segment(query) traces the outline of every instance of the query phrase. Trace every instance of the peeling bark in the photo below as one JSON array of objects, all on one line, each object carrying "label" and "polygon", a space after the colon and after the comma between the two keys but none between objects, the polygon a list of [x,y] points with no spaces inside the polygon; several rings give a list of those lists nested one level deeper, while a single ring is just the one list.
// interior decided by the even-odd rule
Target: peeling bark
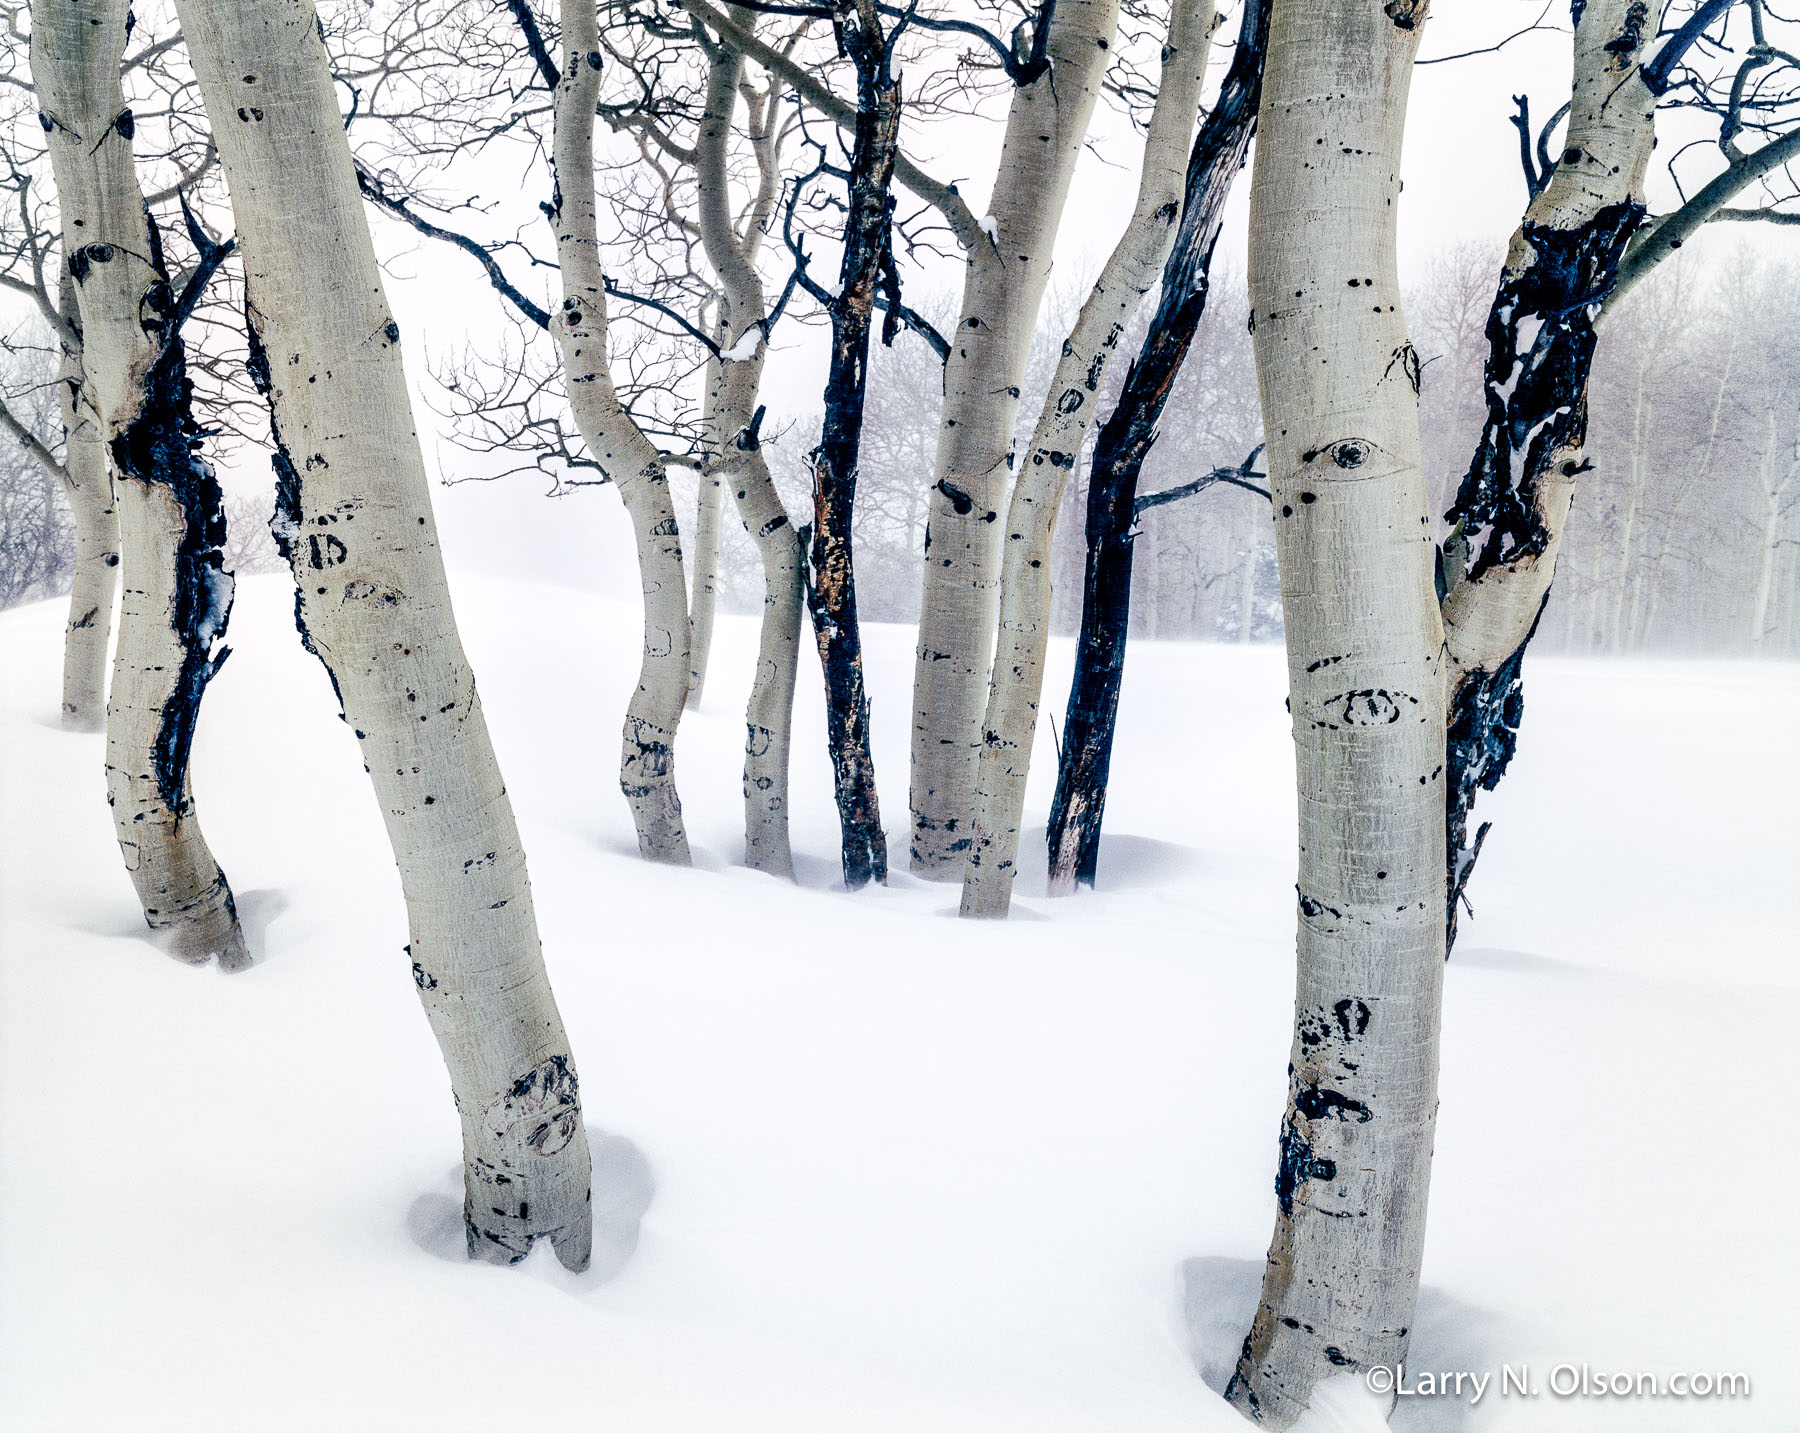
[{"label": "peeling bark", "polygon": [[833,16],[840,45],[856,66],[858,98],[838,292],[829,305],[832,339],[821,440],[811,454],[814,506],[809,562],[808,600],[825,680],[828,740],[841,833],[841,867],[848,890],[887,880],[887,846],[881,822],[870,735],[870,707],[864,678],[855,593],[852,523],[860,453],[873,308],[879,285],[891,301],[882,336],[890,343],[897,325],[898,281],[891,248],[892,187],[902,101],[898,79],[891,73],[887,41],[874,0],[841,0]]},{"label": "peeling bark", "polygon": [[1119,0],[1057,0],[1046,36],[1047,68],[1015,91],[990,205],[991,237],[965,241],[968,264],[961,311],[950,343],[928,521],[923,597],[916,652],[910,785],[912,870],[929,879],[960,880],[971,844],[974,796],[993,633],[997,623],[1002,532],[999,518],[1013,461],[1012,444],[1028,347],[1050,270],[1060,220],[1114,37]]},{"label": "peeling bark", "polygon": [[1510,763],[1523,706],[1521,660],[1546,603],[1577,480],[1591,465],[1585,454],[1588,387],[1599,315],[1619,276],[1621,262],[1644,219],[1643,185],[1654,140],[1655,95],[1644,77],[1641,60],[1661,25],[1666,0],[1589,0],[1576,25],[1573,91],[1563,153],[1515,232],[1486,328],[1484,381],[1487,415],[1475,456],[1447,516],[1452,526],[1442,559],[1445,587],[1441,606],[1448,664],[1447,933],[1454,940],[1457,909],[1487,828],[1467,834],[1477,791],[1494,789]]},{"label": "peeling bark", "polygon": [[[100,418],[92,435],[83,426],[74,389],[65,393],[73,459],[97,485],[105,473],[87,445],[103,439],[118,477],[115,491],[123,599],[107,722],[108,799],[125,863],[150,926],[178,958],[235,969],[249,963],[230,888],[201,833],[188,784],[188,759],[201,696],[228,650],[222,645],[233,589],[219,557],[224,524],[220,493],[209,467],[200,459],[176,301],[135,174],[131,139],[135,127],[123,97],[119,74],[129,23],[126,0],[47,0],[33,11],[32,70],[59,195],[66,267],[81,316],[83,364]],[[104,627],[96,601],[93,622]]]},{"label": "peeling bark", "polygon": [[1083,604],[1055,790],[1048,827],[1050,894],[1071,894],[1077,883],[1094,884],[1128,630],[1138,481],[1161,416],[1203,316],[1210,292],[1210,265],[1232,185],[1243,167],[1255,129],[1267,37],[1269,0],[1256,0],[1246,7],[1232,65],[1190,155],[1182,223],[1165,269],[1158,307],[1114,410],[1099,432],[1088,488]]},{"label": "peeling bark", "polygon": [[308,0],[181,1],[178,10],[228,182],[244,258],[253,377],[270,402],[278,508],[270,526],[296,577],[296,622],[306,646],[324,663],[363,753],[396,860],[409,915],[411,975],[447,1065],[462,1126],[467,1240],[471,1258],[513,1263],[546,1237],[565,1266],[585,1268],[590,1252],[590,1168],[575,1069],[543,964],[523,851],[453,615],[403,367],[399,329],[387,306],[316,16]]},{"label": "peeling bark", "polygon": [[964,877],[961,914],[970,917],[1003,917],[1009,908],[1050,623],[1050,562],[1056,517],[1065,487],[1093,419],[1099,388],[1126,328],[1175,244],[1183,187],[1183,161],[1203,84],[1213,17],[1210,5],[1176,0],[1163,50],[1161,81],[1146,138],[1137,199],[1127,226],[1067,337],[1008,507],[995,652],[977,774],[973,837]]},{"label": "peeling bark", "polygon": [[1444,756],[1442,643],[1414,386],[1398,357],[1411,350],[1399,311],[1395,232],[1403,120],[1424,5],[1410,8],[1408,25],[1374,0],[1275,0],[1251,200],[1250,296],[1284,606],[1299,808],[1296,1016],[1275,1186],[1278,1209],[1259,1304],[1226,1397],[1254,1421],[1288,1427],[1328,1376],[1405,1360],[1422,1254],[1433,1130],[1444,941]]},{"label": "peeling bark", "polygon": [[565,383],[573,415],[591,456],[617,487],[633,523],[643,587],[645,634],[638,686],[628,707],[623,736],[620,785],[632,809],[641,853],[649,860],[685,865],[691,860],[674,775],[674,740],[692,675],[686,586],[678,528],[662,456],[619,403],[608,364],[606,287],[598,247],[593,135],[602,61],[592,3],[566,3],[562,8],[562,69],[554,90],[556,194],[547,211],[556,242],[563,297],[550,326],[561,348]]}]

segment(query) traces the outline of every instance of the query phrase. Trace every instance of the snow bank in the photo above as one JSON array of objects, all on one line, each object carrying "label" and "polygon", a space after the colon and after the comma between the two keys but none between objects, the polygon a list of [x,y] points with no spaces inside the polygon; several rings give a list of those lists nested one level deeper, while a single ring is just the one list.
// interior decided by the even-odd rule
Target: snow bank
[{"label": "snow bank", "polygon": [[[1190,1433],[1243,1426],[1217,1396],[1248,1321],[1269,1229],[1292,984],[1292,800],[1279,651],[1136,643],[1127,680],[1099,894],[1041,900],[1041,835],[1029,831],[1016,919],[1000,926],[955,921],[956,890],[906,877],[852,898],[839,892],[817,678],[803,681],[794,786],[798,890],[740,868],[738,765],[754,628],[722,617],[705,707],[684,721],[676,759],[697,865],[683,872],[642,866],[611,766],[639,637],[632,603],[493,580],[460,585],[457,607],[525,837],[551,970],[579,1061],[596,1150],[596,1268],[570,1277],[543,1254],[508,1272],[458,1258],[457,1123],[402,952],[406,926],[376,807],[320,666],[298,649],[285,577],[241,583],[228,665],[206,697],[193,783],[208,837],[233,882],[259,964],[236,978],[180,968],[147,945],[106,819],[101,740],[55,729],[61,612],[51,604],[0,615],[0,1122],[0,1424],[26,1430],[474,1430],[525,1426],[618,1430]],[[1795,669],[1771,666],[1533,661],[1516,773],[1480,813],[1495,820],[1449,979],[1440,1136],[1414,1367],[1747,1371],[1755,1393],[1739,1403],[1484,1398],[1479,1407],[1402,1401],[1397,1428],[1777,1430],[1800,1401],[1792,1293],[1800,1259],[1778,1199],[1800,1170],[1768,1114],[1792,1063]],[[868,631],[878,765],[892,850],[903,850],[910,631]],[[635,924],[627,887],[680,912],[681,939],[661,947]],[[1027,818],[1041,824],[1051,768],[1044,733]],[[1054,648],[1047,692],[1066,690],[1068,644]],[[1369,1410],[1333,1387],[1344,1421]]]}]

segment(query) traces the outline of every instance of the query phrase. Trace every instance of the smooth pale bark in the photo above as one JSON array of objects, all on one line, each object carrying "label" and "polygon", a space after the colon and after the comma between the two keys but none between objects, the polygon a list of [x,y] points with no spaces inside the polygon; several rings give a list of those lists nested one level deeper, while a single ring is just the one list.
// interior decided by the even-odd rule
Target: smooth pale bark
[{"label": "smooth pale bark", "polygon": [[1442,606],[1448,673],[1449,772],[1446,864],[1450,872],[1446,922],[1454,941],[1457,904],[1487,829],[1467,835],[1468,814],[1480,789],[1494,789],[1510,761],[1522,712],[1521,659],[1548,598],[1578,476],[1592,465],[1585,455],[1588,383],[1602,302],[1614,286],[1627,246],[1644,219],[1644,181],[1654,142],[1655,98],[1640,64],[1662,21],[1664,0],[1589,0],[1576,25],[1571,105],[1562,156],[1514,235],[1488,322],[1484,379],[1488,414],[1473,462],[1458,491],[1443,561],[1447,590]]},{"label": "smooth pale bark", "polygon": [[107,659],[117,587],[118,529],[106,449],[94,398],[82,365],[78,305],[71,276],[63,274],[60,312],[68,320],[58,328],[61,352],[58,378],[59,415],[64,433],[64,455],[61,460],[6,404],[0,402],[0,423],[34,459],[47,482],[65,493],[76,531],[76,550],[65,634],[61,718],[64,729],[72,731],[104,731],[106,719]]},{"label": "smooth pale bark", "polygon": [[1050,68],[1015,90],[986,224],[992,235],[970,243],[961,311],[950,343],[926,537],[925,570],[915,669],[910,785],[912,870],[930,879],[960,880],[971,844],[974,795],[992,640],[997,621],[1002,534],[1000,511],[1012,469],[1014,433],[1028,348],[1051,266],[1060,219],[1116,31],[1118,0],[1058,0],[1046,39]]},{"label": "smooth pale bark", "polygon": [[1418,1289],[1433,1132],[1444,939],[1444,758],[1442,645],[1410,346],[1399,309],[1395,238],[1405,104],[1426,5],[1377,0],[1275,0],[1251,199],[1249,271],[1254,346],[1266,434],[1284,607],[1299,801],[1298,931],[1295,1024],[1276,1185],[1278,1215],[1257,1312],[1227,1396],[1252,1419],[1283,1428],[1298,1416],[1322,1379],[1405,1359]]},{"label": "smooth pale bark", "polygon": [[599,250],[594,169],[594,128],[602,62],[592,0],[575,0],[562,6],[561,71],[554,96],[556,190],[549,217],[556,242],[563,297],[550,325],[561,349],[565,383],[572,413],[592,458],[616,485],[634,526],[643,592],[644,642],[638,684],[625,718],[620,781],[633,813],[641,853],[649,860],[686,865],[690,856],[674,774],[674,740],[691,679],[689,615],[679,532],[662,455],[619,403],[608,364],[607,297]]},{"label": "smooth pale bark", "polygon": [[[64,457],[57,470],[76,528],[76,551],[64,648],[62,722],[66,730],[102,731],[106,724],[107,662],[120,565],[119,528],[106,449],[78,341],[62,339],[59,405],[65,437]],[[71,317],[79,310],[71,279],[64,279],[63,312]]]},{"label": "smooth pale bark", "polygon": [[1749,644],[1753,651],[1761,652],[1771,631],[1770,615],[1775,587],[1775,570],[1783,542],[1781,534],[1785,513],[1793,504],[1786,496],[1800,470],[1800,453],[1795,453],[1785,463],[1779,459],[1775,412],[1771,411],[1766,418],[1767,429],[1760,469],[1764,500],[1759,536],[1759,552],[1757,578],[1753,597]]},{"label": "smooth pale bark", "polygon": [[[690,606],[690,677],[686,706],[697,710],[703,697],[716,618],[722,496],[722,484],[717,474],[700,471],[696,501]],[[710,451],[718,446],[717,417],[709,400],[703,420],[704,441]],[[719,390],[718,360],[709,359],[706,366],[706,384],[709,397]]]},{"label": "smooth pale bark", "polygon": [[58,192],[65,258],[81,317],[84,369],[98,414],[97,433],[87,433],[72,407],[74,461],[97,488],[104,480],[104,463],[94,464],[91,447],[104,440],[119,472],[115,493],[123,596],[107,720],[107,795],[122,853],[149,926],[183,960],[239,968],[249,962],[228,883],[201,834],[188,783],[188,756],[204,688],[227,653],[222,643],[233,587],[220,564],[224,523],[218,484],[197,453],[180,331],[158,241],[136,180],[131,138],[135,130],[119,84],[128,17],[126,0],[46,0],[33,9],[32,71]]},{"label": "smooth pale bark", "polygon": [[585,1268],[590,1248],[590,1166],[573,1062],[542,959],[523,850],[454,619],[394,321],[387,306],[315,13],[306,0],[183,0],[178,9],[229,184],[245,270],[253,375],[269,399],[276,447],[277,515],[272,526],[298,582],[296,617],[303,641],[325,664],[363,753],[394,851],[409,913],[411,974],[447,1064],[462,1125],[466,1229],[470,1256],[503,1263],[523,1258],[537,1238],[548,1238],[565,1266]]},{"label": "smooth pale bark", "polygon": [[1161,80],[1146,137],[1136,204],[1119,240],[1068,334],[1008,506],[995,651],[977,771],[972,842],[968,850],[960,912],[965,917],[1004,917],[1009,909],[1050,624],[1050,557],[1062,494],[1094,418],[1099,389],[1125,328],[1155,282],[1174,242],[1183,189],[1186,155],[1204,78],[1213,18],[1210,1],[1175,0],[1162,59]]},{"label": "smooth pale bark", "polygon": [[774,90],[766,95],[751,137],[759,162],[759,190],[740,235],[734,222],[727,160],[743,65],[740,51],[721,40],[711,60],[705,109],[695,146],[698,224],[704,249],[721,285],[721,332],[730,358],[712,366],[708,408],[714,436],[700,481],[729,487],[747,533],[756,546],[763,571],[764,592],[757,665],[747,706],[743,792],[745,804],[745,860],[748,867],[792,879],[788,786],[792,710],[799,658],[804,556],[800,538],[777,492],[758,438],[756,401],[767,356],[766,334],[759,327],[748,354],[739,357],[746,334],[767,317],[767,302],[754,260],[780,186],[774,144]]}]

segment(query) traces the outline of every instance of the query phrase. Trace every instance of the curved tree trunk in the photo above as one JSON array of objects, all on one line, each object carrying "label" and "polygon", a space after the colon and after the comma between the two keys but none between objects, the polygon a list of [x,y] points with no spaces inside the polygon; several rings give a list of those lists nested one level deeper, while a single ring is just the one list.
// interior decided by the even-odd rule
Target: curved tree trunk
[{"label": "curved tree trunk", "polygon": [[304,643],[324,662],[359,741],[393,847],[409,912],[411,973],[447,1064],[462,1124],[467,1238],[471,1257],[513,1263],[546,1237],[565,1266],[585,1268],[590,1247],[590,1167],[573,1060],[543,965],[523,851],[454,621],[399,346],[364,215],[315,13],[307,0],[237,0],[229,6],[183,0],[178,9],[229,184],[244,258],[253,375],[270,401],[277,477],[276,535],[298,581],[296,620]]},{"label": "curved tree trunk", "polygon": [[1190,156],[1183,216],[1174,251],[1166,264],[1158,307],[1113,411],[1101,428],[1088,481],[1083,599],[1073,673],[1048,829],[1048,889],[1051,895],[1070,894],[1078,883],[1094,884],[1129,624],[1138,477],[1156,436],[1156,427],[1205,311],[1209,295],[1210,265],[1231,188],[1245,161],[1257,119],[1268,27],[1268,0],[1247,5],[1232,66]]},{"label": "curved tree trunk", "polygon": [[[714,439],[701,482],[730,486],[744,527],[757,548],[765,582],[756,671],[747,707],[743,792],[745,803],[745,861],[750,868],[792,879],[788,787],[792,712],[799,657],[804,555],[800,538],[777,492],[760,446],[758,397],[767,353],[767,332],[746,336],[767,317],[767,302],[753,261],[780,186],[774,146],[774,88],[763,98],[759,124],[752,125],[760,176],[759,190],[741,237],[734,226],[727,159],[730,133],[743,71],[742,55],[723,39],[712,58],[704,113],[695,148],[699,227],[704,248],[722,286],[720,330],[732,358],[714,364],[708,403]],[[734,17],[753,30],[754,16],[733,10]],[[753,346],[746,356],[738,357],[746,340]]]},{"label": "curved tree trunk", "polygon": [[[178,314],[156,233],[136,181],[132,150],[133,123],[121,91],[120,68],[127,32],[127,0],[46,0],[33,11],[32,67],[58,191],[67,266],[81,313],[84,363],[115,469],[123,597],[107,724],[108,798],[125,861],[149,924],[179,958],[198,963],[215,956],[226,969],[249,963],[230,888],[201,834],[188,786],[188,759],[201,696],[227,651],[221,643],[232,601],[232,580],[220,566],[224,521],[218,484],[198,454]],[[92,443],[74,412],[80,445]]]},{"label": "curved tree trunk", "polygon": [[1478,790],[1494,790],[1510,761],[1523,708],[1520,664],[1548,597],[1577,479],[1591,465],[1585,454],[1588,384],[1595,343],[1595,323],[1644,214],[1644,180],[1654,140],[1654,99],[1640,61],[1660,28],[1665,0],[1589,0],[1575,28],[1573,91],[1563,154],[1515,233],[1486,328],[1485,388],[1488,414],[1473,462],[1458,491],[1443,562],[1449,587],[1441,605],[1448,669],[1449,756],[1446,925],[1454,941],[1457,904],[1474,866],[1487,827],[1468,837],[1468,821]]},{"label": "curved tree trunk", "polygon": [[961,913],[965,917],[1003,917],[1009,908],[1050,623],[1050,562],[1056,517],[1067,481],[1094,417],[1099,386],[1127,326],[1174,245],[1183,187],[1183,166],[1209,52],[1211,6],[1192,0],[1176,0],[1163,53],[1161,81],[1146,138],[1136,206],[1122,235],[1067,337],[1008,506],[994,659],[977,772],[973,833],[964,878]]},{"label": "curved tree trunk", "polygon": [[[97,731],[105,729],[107,706],[107,662],[120,563],[119,528],[105,443],[79,345],[65,338],[60,373],[59,405],[65,436],[64,459],[58,470],[76,528],[76,551],[64,647],[62,724],[68,730]],[[64,278],[62,311],[72,319],[79,311],[72,278]]]},{"label": "curved tree trunk", "polygon": [[562,353],[565,384],[574,418],[592,457],[617,486],[634,526],[643,587],[645,634],[639,681],[625,719],[620,780],[634,817],[641,852],[647,859],[683,865],[691,860],[674,775],[673,743],[692,677],[687,596],[679,534],[662,455],[619,404],[608,363],[606,290],[597,237],[593,134],[601,64],[594,5],[578,0],[562,5],[562,69],[555,91],[555,199],[550,215],[562,281],[563,301],[550,323]]},{"label": "curved tree trunk", "polygon": [[1298,950],[1294,1036],[1276,1187],[1279,1210],[1258,1308],[1227,1396],[1252,1419],[1285,1428],[1301,1413],[1318,1382],[1342,1372],[1404,1361],[1418,1288],[1433,1133],[1444,937],[1444,757],[1442,648],[1414,381],[1416,366],[1400,314],[1395,242],[1402,135],[1410,77],[1427,6],[1420,0],[1275,0],[1251,201],[1250,299],[1283,593],[1299,801]]},{"label": "curved tree trunk", "polygon": [[992,639],[997,620],[1001,538],[999,515],[1011,469],[1020,386],[1068,191],[1114,38],[1119,0],[1058,0],[1046,37],[1050,66],[1014,94],[989,211],[989,237],[972,245],[958,325],[950,340],[927,533],[923,596],[916,654],[910,784],[912,870],[929,879],[960,880],[971,844],[974,794]]}]

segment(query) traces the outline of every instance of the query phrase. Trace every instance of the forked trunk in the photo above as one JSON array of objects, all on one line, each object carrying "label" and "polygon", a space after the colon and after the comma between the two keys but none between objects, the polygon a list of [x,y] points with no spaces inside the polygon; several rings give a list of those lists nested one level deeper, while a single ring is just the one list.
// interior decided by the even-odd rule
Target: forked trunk
[{"label": "forked trunk", "polygon": [[1008,506],[996,644],[977,772],[973,835],[965,869],[961,915],[998,918],[1007,914],[1017,862],[1019,835],[1049,633],[1050,567],[1055,521],[1066,483],[1092,423],[1100,385],[1123,333],[1174,244],[1182,193],[1183,162],[1208,58],[1211,9],[1189,0],[1176,0],[1163,53],[1161,82],[1146,139],[1137,201],[1126,228],[1067,337]]},{"label": "forked trunk", "polygon": [[133,168],[133,120],[120,88],[120,69],[128,26],[127,0],[47,0],[33,11],[32,68],[58,192],[67,266],[81,315],[83,362],[99,412],[98,435],[87,434],[74,410],[70,453],[97,485],[105,477],[89,446],[102,434],[115,467],[123,598],[107,721],[108,799],[124,859],[149,925],[180,959],[236,968],[249,963],[230,888],[202,835],[189,790],[188,762],[201,696],[227,650],[222,644],[233,584],[220,565],[224,522],[219,486],[198,454],[178,308]]},{"label": "forked trunk", "polygon": [[1395,234],[1405,102],[1426,8],[1422,0],[1275,0],[1251,201],[1250,298],[1284,606],[1299,803],[1298,938],[1294,1034],[1275,1188],[1279,1209],[1256,1315],[1227,1395],[1251,1419],[1286,1428],[1326,1377],[1405,1360],[1418,1290],[1434,1123],[1444,936],[1444,761],[1442,644],[1416,404],[1416,365],[1399,310]]},{"label": "forked trunk", "polygon": [[253,375],[270,403],[277,481],[276,535],[298,583],[296,618],[303,642],[325,665],[362,749],[398,865],[409,917],[411,974],[446,1061],[462,1125],[466,1230],[471,1257],[513,1263],[546,1237],[565,1266],[585,1268],[590,1250],[590,1166],[573,1061],[543,964],[523,851],[455,624],[399,347],[400,332],[386,303],[316,15],[307,0],[181,0],[178,9],[229,185],[244,259]]},{"label": "forked trunk", "polygon": [[972,841],[974,793],[998,599],[1002,534],[999,519],[1012,469],[1014,433],[1028,348],[1049,274],[1063,207],[1114,40],[1119,0],[1059,0],[1050,11],[1045,68],[1017,88],[1013,98],[983,239],[969,252],[962,306],[948,354],[926,539],[924,586],[915,665],[910,787],[912,870],[929,879],[960,880]]}]

